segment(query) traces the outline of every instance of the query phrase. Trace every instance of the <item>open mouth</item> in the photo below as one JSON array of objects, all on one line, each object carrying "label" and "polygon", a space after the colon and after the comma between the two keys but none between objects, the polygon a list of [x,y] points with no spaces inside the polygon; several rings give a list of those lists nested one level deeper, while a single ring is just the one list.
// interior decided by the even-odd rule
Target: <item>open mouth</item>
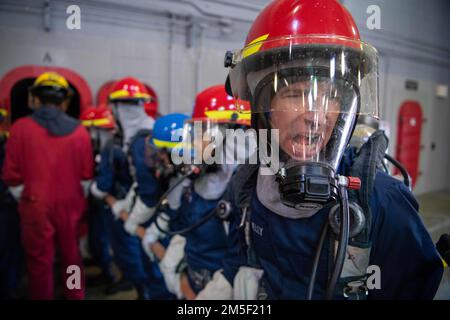
[{"label": "open mouth", "polygon": [[304,159],[309,158],[315,155],[320,151],[323,139],[322,134],[316,133],[311,133],[299,133],[292,137],[291,140],[293,155],[300,158]]},{"label": "open mouth", "polygon": [[317,144],[321,138],[321,135],[316,133],[302,133],[295,135],[292,139],[295,144],[304,145],[308,146]]}]

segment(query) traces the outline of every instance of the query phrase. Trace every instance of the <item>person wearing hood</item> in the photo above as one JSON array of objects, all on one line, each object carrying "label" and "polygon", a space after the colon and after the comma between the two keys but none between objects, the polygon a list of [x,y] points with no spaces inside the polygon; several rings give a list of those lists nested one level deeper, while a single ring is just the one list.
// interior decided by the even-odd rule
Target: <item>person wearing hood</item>
[{"label": "person wearing hood", "polygon": [[110,217],[111,243],[115,258],[124,279],[106,290],[107,295],[129,288],[130,282],[137,291],[139,299],[161,299],[169,296],[160,273],[156,265],[151,263],[141,246],[141,242],[133,230],[129,229],[130,223],[125,224],[122,218],[129,215],[150,218],[161,193],[161,189],[158,183],[147,166],[145,157],[146,141],[151,134],[155,121],[145,113],[144,105],[152,98],[143,84],[135,78],[128,77],[118,81],[114,86],[109,97],[113,113],[117,123],[118,131],[115,138],[115,143],[103,150],[98,174],[90,189],[92,195],[105,201],[112,213]]},{"label": "person wearing hood", "polygon": [[[193,176],[191,185],[183,191],[180,203],[174,211],[174,202],[168,197],[170,209],[168,213],[170,223],[164,223],[157,219],[157,229],[152,226],[147,230],[147,236],[155,241],[158,237],[152,230],[174,236],[160,264],[167,286],[172,293],[176,294],[178,298],[193,299],[220,267],[227,251],[227,243],[228,223],[225,216],[218,214],[217,208],[229,182],[237,166],[238,160],[246,156],[246,143],[234,143],[234,136],[228,139],[229,131],[236,133],[239,129],[242,134],[250,125],[249,117],[236,111],[234,99],[226,93],[224,85],[217,85],[208,88],[198,94],[195,103],[192,118],[184,125],[183,140],[183,164],[188,165],[187,160],[194,161],[194,165],[200,169],[200,173]],[[249,109],[249,103],[241,102],[240,107]],[[152,241],[147,238],[146,245],[152,245]],[[187,155],[196,158],[191,160]],[[238,158],[235,160],[235,150]]]},{"label": "person wearing hood", "polygon": [[[12,126],[7,146],[2,178],[19,200],[18,208],[20,216],[22,243],[25,251],[31,299],[54,299],[53,284],[53,264],[56,247],[60,248],[61,258],[61,270],[64,286],[63,295],[68,299],[84,299],[84,282],[82,278],[82,264],[79,249],[79,223],[86,206],[83,187],[93,176],[93,160],[90,138],[86,129],[76,120],[66,115],[62,108],[70,93],[68,82],[59,74],[52,72],[45,72],[37,78],[30,89],[29,103],[34,112],[29,116],[17,120]],[[77,267],[78,280],[73,283],[69,279],[73,266]]]},{"label": "person wearing hood", "polygon": [[[113,258],[110,251],[110,240],[108,226],[108,220],[110,216],[109,207],[104,202],[89,194],[88,201],[87,219],[88,223],[88,245],[94,262],[101,270],[100,274],[86,278],[86,287],[93,287],[103,285],[111,285],[115,279],[112,269]],[[101,160],[101,153],[107,146],[111,145],[116,128],[116,124],[111,110],[104,106],[93,106],[84,109],[80,116],[81,124],[85,126],[90,134],[93,148],[94,160],[95,166],[94,171],[96,177],[97,175]]]},{"label": "person wearing hood", "polygon": [[[252,128],[273,130],[274,136],[270,142],[272,150],[279,150],[279,166],[274,170],[267,170],[266,164],[241,166],[236,172],[230,185],[230,253],[224,261],[223,268],[198,296],[202,298],[241,299],[311,299],[344,300],[433,299],[443,274],[443,263],[420,217],[417,202],[407,185],[383,172],[382,165],[388,142],[383,130],[375,131],[360,148],[348,146],[359,116],[366,115],[378,120],[378,55],[375,48],[361,41],[357,27],[351,15],[338,0],[274,0],[262,11],[251,26],[244,49],[227,54],[226,65],[229,69],[229,88],[235,99],[251,100]],[[258,140],[258,148],[264,148],[269,142]]]}]

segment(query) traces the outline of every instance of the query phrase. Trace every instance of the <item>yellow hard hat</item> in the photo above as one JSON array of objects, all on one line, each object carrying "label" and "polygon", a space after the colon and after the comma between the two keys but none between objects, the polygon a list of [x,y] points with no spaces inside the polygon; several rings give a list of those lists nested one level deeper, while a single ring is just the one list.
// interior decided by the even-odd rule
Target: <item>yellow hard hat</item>
[{"label": "yellow hard hat", "polygon": [[68,82],[64,77],[59,74],[55,72],[45,72],[37,77],[30,89],[30,93],[41,98],[45,97],[51,99],[54,103],[59,104],[64,100],[71,97],[72,93],[71,89]]},{"label": "yellow hard hat", "polygon": [[51,87],[63,89],[67,90],[69,89],[69,85],[66,79],[62,76],[55,72],[45,72],[39,76],[34,82],[33,87]]}]

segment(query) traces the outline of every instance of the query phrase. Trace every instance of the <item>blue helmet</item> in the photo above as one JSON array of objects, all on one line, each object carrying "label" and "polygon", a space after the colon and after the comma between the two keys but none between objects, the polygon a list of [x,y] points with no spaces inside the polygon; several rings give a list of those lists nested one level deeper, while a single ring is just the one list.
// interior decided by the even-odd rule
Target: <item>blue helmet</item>
[{"label": "blue helmet", "polygon": [[[181,135],[184,123],[190,117],[186,115],[178,113],[174,113],[159,117],[155,122],[153,129],[153,134],[150,143],[154,146],[159,149],[165,148],[170,150],[176,146],[181,142]],[[180,137],[178,141],[172,141],[172,135],[178,130],[179,132],[178,136]]]}]

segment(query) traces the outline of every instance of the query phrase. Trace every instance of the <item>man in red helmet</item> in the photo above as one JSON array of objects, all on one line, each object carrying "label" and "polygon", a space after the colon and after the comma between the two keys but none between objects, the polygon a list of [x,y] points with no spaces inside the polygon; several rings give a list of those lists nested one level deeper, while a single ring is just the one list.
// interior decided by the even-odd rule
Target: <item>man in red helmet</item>
[{"label": "man in red helmet", "polygon": [[[88,242],[94,263],[99,266],[101,270],[100,274],[92,277],[88,277],[86,282],[87,286],[96,286],[108,284],[111,285],[114,281],[114,275],[112,271],[112,262],[113,258],[110,252],[110,234],[108,226],[109,208],[101,201],[90,194],[88,200],[89,205],[87,217],[88,219]],[[86,127],[90,134],[93,148],[95,168],[95,176],[98,175],[101,159],[101,155],[104,150],[112,145],[116,126],[111,110],[104,106],[95,107],[94,106],[84,109],[81,114],[80,118],[82,125]]]},{"label": "man in red helmet", "polygon": [[146,146],[146,140],[151,134],[155,121],[145,113],[144,105],[150,100],[150,95],[145,86],[135,78],[129,77],[117,81],[113,88],[109,98],[118,129],[114,144],[103,150],[99,167],[99,173],[90,189],[92,194],[106,203],[112,213],[109,217],[108,224],[111,231],[111,242],[115,259],[124,278],[106,289],[106,293],[111,294],[130,288],[130,283],[138,290],[138,299],[162,299],[170,297],[156,264],[151,263],[146,255],[136,234],[136,226],[151,218],[154,212],[154,207],[158,201],[161,191],[160,185],[146,164],[145,154]]},{"label": "man in red helmet", "polygon": [[67,299],[83,299],[84,295],[83,279],[78,279],[73,286],[67,280],[76,269],[75,276],[82,277],[82,269],[78,235],[79,223],[86,204],[81,183],[91,179],[93,174],[93,158],[89,134],[79,122],[67,116],[62,109],[69,92],[69,85],[63,77],[55,73],[47,72],[38,77],[30,91],[30,106],[34,111],[31,116],[17,120],[12,127],[6,149],[6,156],[3,169],[3,179],[19,196],[19,210],[23,245],[26,253],[29,287],[32,299],[50,299],[54,298],[53,285],[53,262],[57,244],[61,257],[61,270],[64,287],[63,293]]},{"label": "man in red helmet", "polygon": [[[258,166],[245,165],[239,168],[230,185],[230,202],[233,208],[229,240],[233,244],[222,268],[197,298],[311,299],[430,299],[434,297],[443,273],[443,264],[419,216],[417,202],[406,186],[380,170],[388,140],[382,131],[375,132],[359,150],[347,147],[359,114],[378,117],[377,66],[377,52],[373,47],[360,41],[358,30],[350,14],[337,0],[278,0],[270,3],[257,18],[250,29],[244,49],[227,56],[231,90],[235,98],[251,101],[252,127],[260,129],[276,129],[277,135],[269,144],[280,151],[280,169],[269,174],[263,162]],[[239,247],[239,237],[246,240],[244,248]]]},{"label": "man in red helmet", "polygon": [[[192,299],[204,286],[221,266],[221,262],[227,252],[227,240],[226,236],[228,231],[226,217],[217,216],[216,209],[237,166],[235,162],[225,161],[235,156],[235,150],[239,159],[245,157],[248,152],[245,144],[235,144],[233,140],[229,141],[225,131],[240,129],[243,133],[250,125],[250,119],[249,114],[239,113],[236,105],[242,110],[249,110],[250,105],[243,103],[236,103],[232,97],[227,94],[223,85],[216,85],[208,88],[199,93],[196,98],[192,118],[184,125],[183,144],[188,147],[183,148],[184,160],[193,160],[194,164],[203,168],[202,173],[193,179],[191,184],[184,190],[181,202],[176,210],[169,210],[168,215],[172,218],[168,227],[167,233],[174,236],[160,265],[169,290],[180,298]],[[176,267],[185,256],[185,268]],[[168,195],[173,197],[174,192]]]}]

